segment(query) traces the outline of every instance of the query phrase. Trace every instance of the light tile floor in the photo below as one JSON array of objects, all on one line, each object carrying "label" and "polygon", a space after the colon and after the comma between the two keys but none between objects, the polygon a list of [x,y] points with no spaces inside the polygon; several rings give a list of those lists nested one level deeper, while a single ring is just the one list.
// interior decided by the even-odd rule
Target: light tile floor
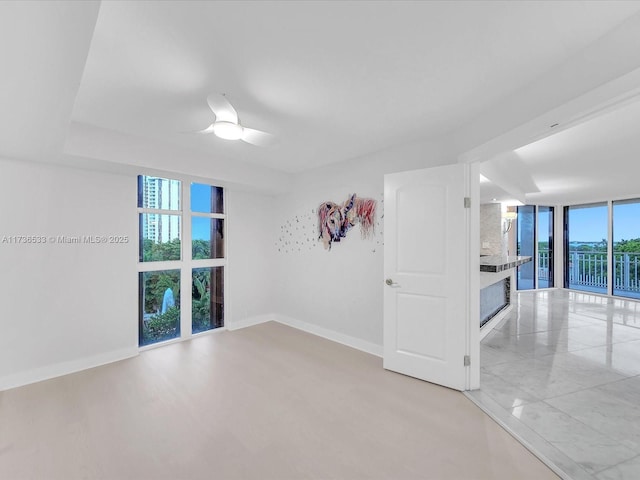
[{"label": "light tile floor", "polygon": [[575,479],[640,479],[640,302],[617,299],[563,290],[543,290],[518,293],[512,311],[481,342],[481,390],[471,393],[470,397],[544,460],[553,463],[561,477]]}]

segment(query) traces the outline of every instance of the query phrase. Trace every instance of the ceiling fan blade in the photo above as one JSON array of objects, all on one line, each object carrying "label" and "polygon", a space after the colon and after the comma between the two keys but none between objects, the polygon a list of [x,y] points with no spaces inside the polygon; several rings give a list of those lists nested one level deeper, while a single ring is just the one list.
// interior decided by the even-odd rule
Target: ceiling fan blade
[{"label": "ceiling fan blade", "polygon": [[238,122],[238,116],[236,111],[226,98],[224,95],[214,93],[209,95],[207,99],[208,104],[216,116],[216,121],[224,121],[237,124]]},{"label": "ceiling fan blade", "polygon": [[214,124],[212,124],[205,129],[194,132],[192,133],[204,134],[213,133],[214,129]]},{"label": "ceiling fan blade", "polygon": [[213,133],[213,123],[206,128],[202,130],[192,131],[194,130],[186,131],[182,131],[179,133],[186,134],[204,134]]},{"label": "ceiling fan blade", "polygon": [[273,146],[276,142],[276,137],[273,135],[262,131],[244,127],[243,130],[243,135],[241,139],[246,142],[258,146]]}]

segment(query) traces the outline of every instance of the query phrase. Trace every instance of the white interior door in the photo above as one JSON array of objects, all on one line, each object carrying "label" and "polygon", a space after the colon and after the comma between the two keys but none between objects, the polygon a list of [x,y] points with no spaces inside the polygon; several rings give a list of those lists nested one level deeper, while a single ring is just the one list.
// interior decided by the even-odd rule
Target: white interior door
[{"label": "white interior door", "polygon": [[470,243],[471,209],[466,207],[465,200],[470,190],[469,165],[458,164],[385,175],[384,212],[384,368],[459,390],[477,388],[467,365],[472,359],[478,360],[477,349],[470,346],[472,341],[479,342],[478,336],[472,329],[474,324],[479,333],[479,317],[473,323],[470,316],[478,310],[471,307],[470,301],[477,301],[477,296],[470,294],[472,267],[479,268],[478,261],[472,261]]}]

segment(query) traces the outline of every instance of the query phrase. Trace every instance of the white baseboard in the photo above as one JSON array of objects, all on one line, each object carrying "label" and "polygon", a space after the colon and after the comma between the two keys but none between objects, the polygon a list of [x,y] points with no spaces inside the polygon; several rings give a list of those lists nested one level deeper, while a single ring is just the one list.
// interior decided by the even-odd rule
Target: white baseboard
[{"label": "white baseboard", "polygon": [[238,321],[229,322],[226,326],[226,330],[232,331],[256,325],[270,321],[274,321],[278,317],[274,314],[265,314],[267,315],[262,315],[251,317],[246,318]]},{"label": "white baseboard", "polygon": [[59,363],[14,374],[3,377],[0,377],[0,391],[6,390],[42,381],[69,374],[136,356],[138,355],[138,347],[123,349],[92,356]]},{"label": "white baseboard", "polygon": [[330,340],[379,357],[383,357],[383,347],[379,345],[354,337],[332,330],[326,329],[322,327],[282,315],[276,315],[270,319],[277,322]]},{"label": "white baseboard", "polygon": [[[139,349],[135,347],[105,353],[97,355],[59,363],[6,376],[0,378],[0,391],[6,390],[50,379],[133,357],[139,355]],[[231,323],[225,329],[232,331],[271,321],[275,321],[280,323],[327,339],[382,358],[383,351],[382,346],[354,337],[286,316],[274,314],[267,314],[247,318]]]}]

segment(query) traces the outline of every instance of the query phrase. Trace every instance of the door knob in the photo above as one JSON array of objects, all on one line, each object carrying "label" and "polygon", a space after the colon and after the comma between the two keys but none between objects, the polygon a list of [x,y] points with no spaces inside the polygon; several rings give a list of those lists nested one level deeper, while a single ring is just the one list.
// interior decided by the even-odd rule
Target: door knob
[{"label": "door knob", "polygon": [[387,278],[385,281],[386,285],[393,287],[399,287],[400,285],[392,280],[391,278]]}]

